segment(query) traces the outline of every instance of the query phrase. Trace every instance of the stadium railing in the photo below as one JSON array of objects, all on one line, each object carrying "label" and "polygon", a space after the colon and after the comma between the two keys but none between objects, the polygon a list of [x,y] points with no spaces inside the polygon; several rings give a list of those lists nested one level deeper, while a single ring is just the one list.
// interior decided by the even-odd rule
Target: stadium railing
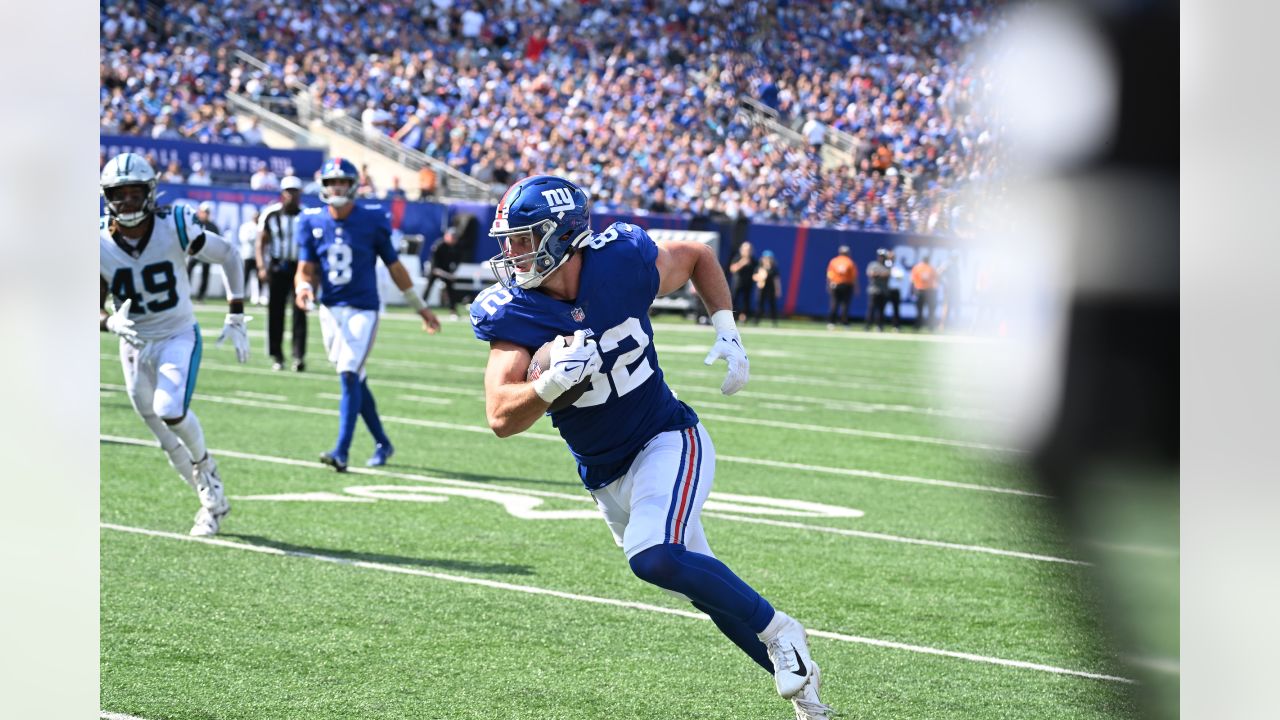
[{"label": "stadium railing", "polygon": [[[739,110],[754,124],[761,125],[767,130],[777,135],[794,146],[807,148],[808,144],[803,134],[793,127],[783,123],[775,110],[753,98],[738,96]],[[842,146],[832,142],[834,129],[828,126],[822,150],[823,166],[827,168],[854,163],[854,157],[852,137],[842,133],[846,137],[841,139]]]},{"label": "stadium railing", "polygon": [[[459,171],[450,165],[384,135],[368,136],[358,120],[344,112],[326,113],[315,107],[310,87],[300,82],[290,81],[287,88],[293,93],[291,99],[299,125],[304,127],[314,120],[319,120],[326,128],[383,156],[415,172],[427,167],[435,172],[441,183],[440,193],[443,197],[461,200],[489,200],[494,195],[488,185]],[[243,50],[237,50],[233,53],[238,60],[265,73],[273,72],[268,64]]]},{"label": "stadium railing", "polygon": [[288,138],[299,147],[327,148],[327,143],[293,121],[269,109],[268,103],[256,102],[245,96],[228,91],[225,96],[230,107],[238,114],[250,115],[259,119],[261,125]]}]

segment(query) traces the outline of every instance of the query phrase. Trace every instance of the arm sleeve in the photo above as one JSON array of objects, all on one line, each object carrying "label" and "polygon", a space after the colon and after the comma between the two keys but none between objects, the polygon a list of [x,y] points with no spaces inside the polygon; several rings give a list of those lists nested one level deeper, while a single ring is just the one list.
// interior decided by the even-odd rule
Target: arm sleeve
[{"label": "arm sleeve", "polygon": [[315,240],[313,235],[309,229],[309,223],[305,215],[302,215],[295,224],[295,241],[298,252],[298,260],[301,262],[315,262],[318,260]]},{"label": "arm sleeve", "polygon": [[203,261],[219,264],[223,270],[228,300],[242,299],[244,294],[243,262],[237,245],[230,242],[218,235],[207,231],[204,235],[204,241],[196,256]]},{"label": "arm sleeve", "polygon": [[375,250],[379,257],[381,257],[385,265],[389,266],[398,261],[399,256],[391,239],[391,228],[389,218],[384,218],[376,225]]}]

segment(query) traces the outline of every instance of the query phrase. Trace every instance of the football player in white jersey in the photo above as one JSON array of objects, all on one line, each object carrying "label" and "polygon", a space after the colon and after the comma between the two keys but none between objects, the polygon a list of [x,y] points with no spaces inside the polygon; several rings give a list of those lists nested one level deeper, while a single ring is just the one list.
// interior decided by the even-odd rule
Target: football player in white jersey
[{"label": "football player in white jersey", "polygon": [[[243,311],[243,266],[238,247],[217,235],[204,231],[186,206],[156,208],[156,175],[148,163],[138,154],[124,153],[106,162],[100,179],[106,212],[100,226],[100,329],[120,335],[120,353],[128,394],[136,411],[160,442],[174,469],[196,491],[201,505],[190,533],[199,536],[215,535],[229,508],[215,461],[208,452],[201,425],[189,406],[194,391],[203,345],[191,302],[185,262],[190,256],[222,266],[229,308],[218,344],[230,338],[240,364],[248,360],[249,344]],[[104,310],[107,294],[114,297],[114,313]]]}]

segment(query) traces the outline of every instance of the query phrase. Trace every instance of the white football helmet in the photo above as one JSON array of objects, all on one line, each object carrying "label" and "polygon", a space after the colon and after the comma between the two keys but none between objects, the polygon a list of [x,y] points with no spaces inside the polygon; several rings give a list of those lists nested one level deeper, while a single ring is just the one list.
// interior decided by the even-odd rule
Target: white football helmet
[{"label": "white football helmet", "polygon": [[[108,215],[121,225],[128,227],[133,227],[145,221],[155,211],[157,177],[153,169],[143,157],[137,154],[126,152],[114,157],[107,162],[102,171],[100,183],[100,188]],[[113,199],[109,191],[115,188],[138,185],[146,187],[146,195],[139,208],[125,208],[120,198]]]}]

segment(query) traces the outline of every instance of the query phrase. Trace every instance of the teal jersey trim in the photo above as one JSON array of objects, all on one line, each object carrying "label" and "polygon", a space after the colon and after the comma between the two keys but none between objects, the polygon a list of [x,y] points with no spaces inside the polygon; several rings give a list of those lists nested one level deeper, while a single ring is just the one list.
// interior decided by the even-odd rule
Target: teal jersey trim
[{"label": "teal jersey trim", "polygon": [[195,390],[200,361],[202,356],[202,349],[203,343],[199,325],[198,323],[193,326],[194,338],[195,341],[188,369],[188,375],[183,406],[184,410],[184,415],[188,409]]},{"label": "teal jersey trim", "polygon": [[181,247],[185,252],[189,242],[185,224],[185,214],[182,207],[176,207],[174,214],[176,227]]}]

